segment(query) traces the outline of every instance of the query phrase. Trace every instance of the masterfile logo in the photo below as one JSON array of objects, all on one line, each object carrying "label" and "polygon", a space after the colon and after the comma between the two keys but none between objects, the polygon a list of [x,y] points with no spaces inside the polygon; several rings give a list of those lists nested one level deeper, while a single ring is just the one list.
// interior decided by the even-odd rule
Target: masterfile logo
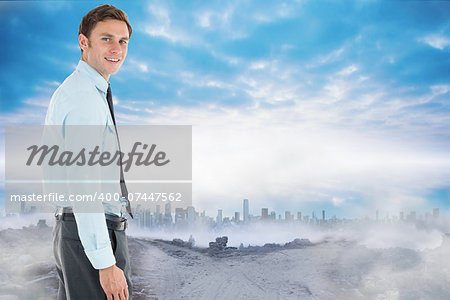
[{"label": "masterfile logo", "polygon": [[[90,151],[83,147],[79,153],[74,153],[70,151],[60,151],[60,147],[56,145],[51,146],[47,145],[37,146],[39,145],[32,145],[26,149],[30,151],[30,155],[26,163],[27,167],[28,166],[35,162],[40,167],[48,154],[50,158],[48,162],[49,166],[57,165],[62,166],[71,166],[75,164],[79,166],[87,165],[92,166],[98,164],[102,166],[107,166],[111,164],[122,165],[124,172],[128,172],[133,162],[133,158],[137,157],[135,164],[138,166],[142,165],[149,166],[153,164],[156,166],[163,166],[170,162],[170,160],[166,158],[166,153],[163,151],[158,151],[153,157],[156,147],[155,143],[149,147],[149,146],[140,142],[135,142],[131,151],[126,154],[118,150],[113,154],[107,151],[101,152],[99,150],[99,145]],[[138,148],[142,145],[143,150],[149,149],[146,153],[138,151]],[[143,159],[144,153],[146,156],[144,160]],[[123,159],[125,155],[128,159]],[[36,157],[36,162],[34,161]]]}]

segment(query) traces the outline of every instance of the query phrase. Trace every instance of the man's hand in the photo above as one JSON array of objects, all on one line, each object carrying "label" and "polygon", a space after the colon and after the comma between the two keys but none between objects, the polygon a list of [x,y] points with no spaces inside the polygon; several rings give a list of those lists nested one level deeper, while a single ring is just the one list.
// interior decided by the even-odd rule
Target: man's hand
[{"label": "man's hand", "polygon": [[126,279],[123,272],[120,268],[115,265],[113,265],[107,268],[99,270],[99,275],[100,283],[107,297],[107,300],[128,300],[129,295],[128,290]]}]

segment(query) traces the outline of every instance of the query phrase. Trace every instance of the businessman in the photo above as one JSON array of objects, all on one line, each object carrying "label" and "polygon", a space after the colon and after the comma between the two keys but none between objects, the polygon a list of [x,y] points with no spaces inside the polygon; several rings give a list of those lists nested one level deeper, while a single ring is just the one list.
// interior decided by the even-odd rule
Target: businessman
[{"label": "businessman", "polygon": [[[119,193],[122,197],[117,201],[102,202],[95,207],[100,210],[85,212],[78,204],[59,206],[55,214],[56,222],[53,234],[54,252],[59,281],[58,299],[73,299],[77,300],[94,299],[131,299],[132,284],[127,239],[125,233],[127,225],[125,210],[132,217],[128,194],[123,176],[122,166],[117,164],[113,173],[118,180],[108,186],[108,192]],[[80,135],[70,129],[72,125],[92,125],[105,135],[97,144],[106,145],[105,140],[113,138],[120,150],[109,79],[111,74],[118,72],[126,57],[128,44],[132,31],[127,15],[121,10],[111,5],[101,5],[88,12],[82,19],[79,29],[79,45],[81,49],[81,58],[75,70],[58,88],[53,95],[49,105],[45,122],[46,125],[57,125],[61,127],[60,135],[65,145],[75,144],[77,139],[81,141]],[[97,190],[107,185],[99,184],[85,184],[87,190],[91,187]],[[66,172],[70,178],[75,169],[71,169]],[[103,172],[92,167],[92,173]],[[73,188],[74,184],[69,183],[69,188]]]}]

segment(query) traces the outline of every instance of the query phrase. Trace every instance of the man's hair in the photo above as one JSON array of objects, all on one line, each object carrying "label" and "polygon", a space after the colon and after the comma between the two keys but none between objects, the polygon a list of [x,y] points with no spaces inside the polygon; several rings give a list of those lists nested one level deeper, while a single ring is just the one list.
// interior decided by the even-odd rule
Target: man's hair
[{"label": "man's hair", "polygon": [[[132,28],[128,20],[128,17],[125,12],[109,4],[104,4],[106,5],[101,5],[93,9],[86,14],[82,19],[79,28],[79,33],[77,34],[82,34],[89,38],[92,31],[98,22],[112,19],[113,20],[117,20],[125,22],[128,28],[129,36],[130,38],[132,34]],[[83,52],[83,50],[80,51]]]}]

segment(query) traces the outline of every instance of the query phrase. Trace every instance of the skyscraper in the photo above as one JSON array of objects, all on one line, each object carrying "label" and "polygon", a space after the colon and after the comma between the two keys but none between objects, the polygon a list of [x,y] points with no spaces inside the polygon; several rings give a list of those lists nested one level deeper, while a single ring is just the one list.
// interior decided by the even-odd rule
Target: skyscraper
[{"label": "skyscraper", "polygon": [[249,201],[248,199],[244,199],[243,202],[243,219],[244,223],[248,223],[249,219]]},{"label": "skyscraper", "polygon": [[187,209],[187,219],[189,224],[193,224],[195,220],[195,208],[192,206],[188,206]]},{"label": "skyscraper", "polygon": [[270,215],[270,219],[272,220],[276,220],[276,212],[274,211],[272,211]]},{"label": "skyscraper", "polygon": [[172,224],[172,216],[171,203],[169,202],[165,204],[165,209],[164,220],[164,224]]},{"label": "skyscraper", "polygon": [[439,217],[439,208],[434,208],[433,211],[433,218],[438,219]]},{"label": "skyscraper", "polygon": [[218,211],[217,220],[216,218],[217,225],[222,225],[222,209],[219,209]]},{"label": "skyscraper", "polygon": [[177,207],[176,209],[175,207],[175,223],[183,223],[184,225],[186,218],[187,220],[187,210],[182,208]]},{"label": "skyscraper", "polygon": [[285,211],[285,221],[288,222],[286,221],[291,221],[293,220],[293,216],[290,211]]},{"label": "skyscraper", "polygon": [[169,202],[165,204],[165,215],[166,217],[171,216],[171,203]]},{"label": "skyscraper", "polygon": [[262,208],[261,213],[261,219],[266,220],[268,219],[268,208]]},{"label": "skyscraper", "polygon": [[240,222],[240,213],[239,212],[235,212],[234,219],[235,222],[238,223]]}]

